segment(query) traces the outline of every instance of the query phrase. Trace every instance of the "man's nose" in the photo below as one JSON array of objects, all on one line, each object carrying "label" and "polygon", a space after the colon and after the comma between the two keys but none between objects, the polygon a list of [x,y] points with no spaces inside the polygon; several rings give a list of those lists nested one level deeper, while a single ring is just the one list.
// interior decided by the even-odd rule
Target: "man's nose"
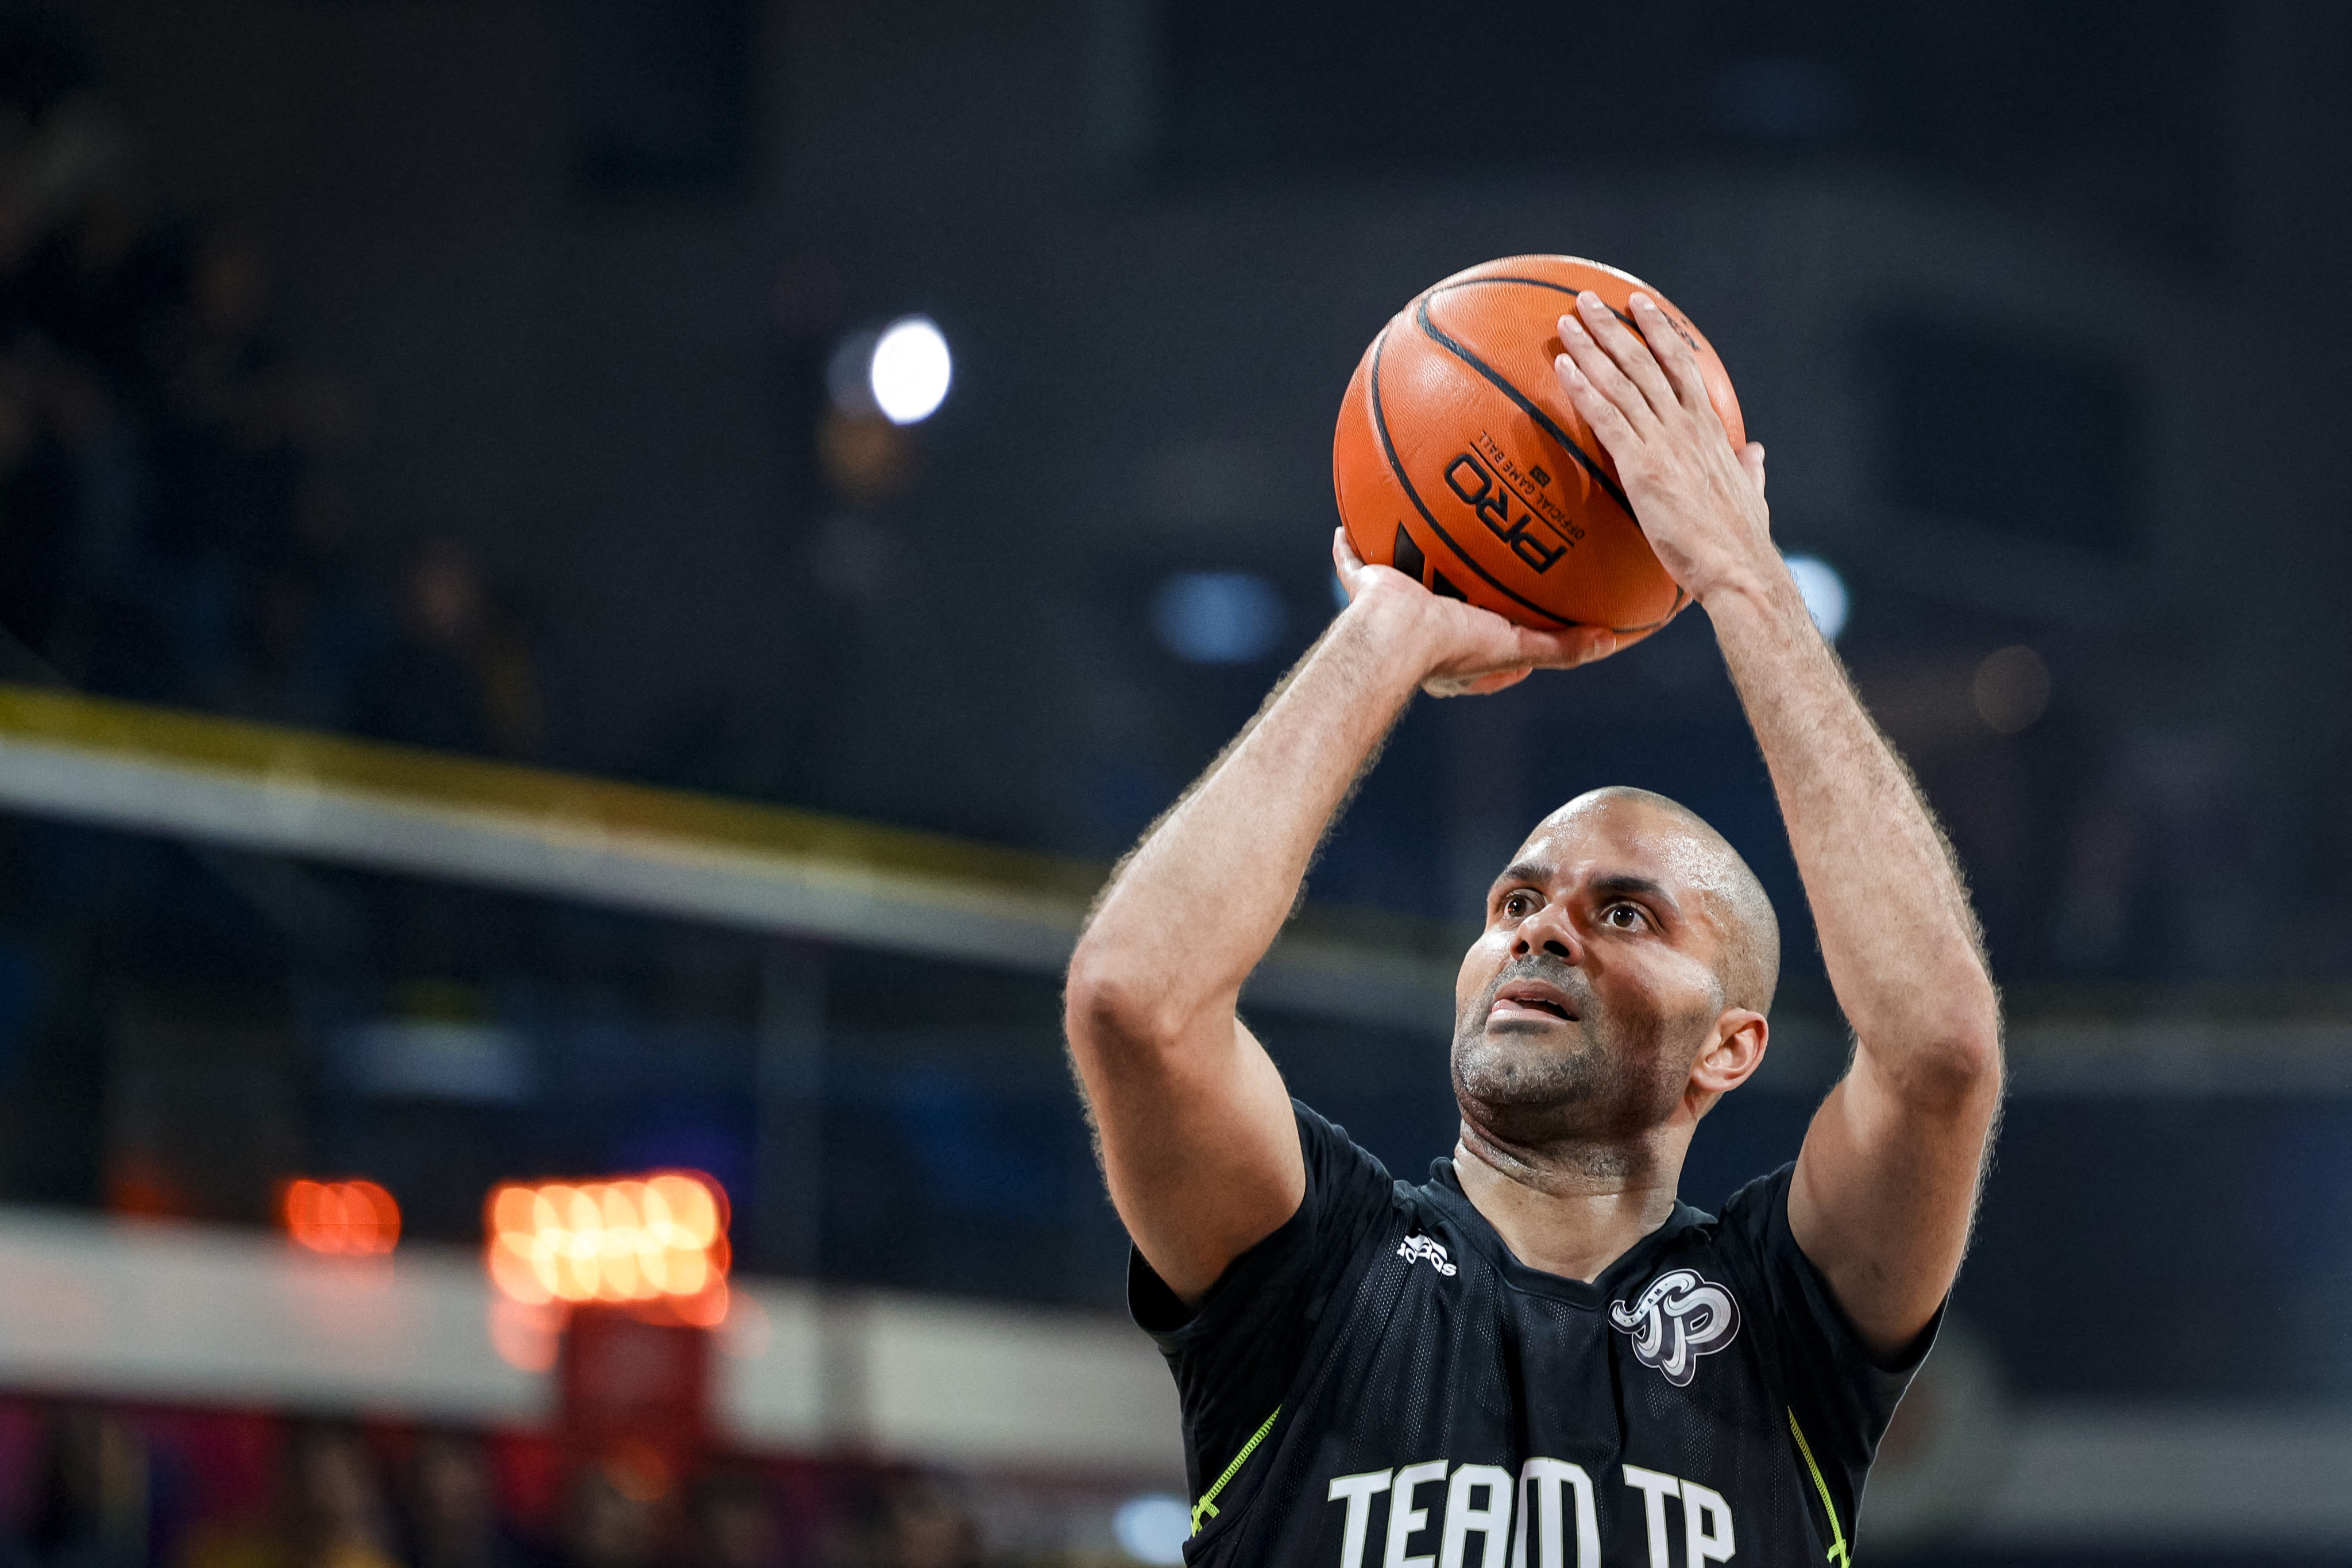
[{"label": "man's nose", "polygon": [[1580,942],[1563,904],[1549,903],[1521,922],[1516,931],[1511,951],[1514,958],[1530,956],[1539,952],[1572,965],[1581,963]]}]

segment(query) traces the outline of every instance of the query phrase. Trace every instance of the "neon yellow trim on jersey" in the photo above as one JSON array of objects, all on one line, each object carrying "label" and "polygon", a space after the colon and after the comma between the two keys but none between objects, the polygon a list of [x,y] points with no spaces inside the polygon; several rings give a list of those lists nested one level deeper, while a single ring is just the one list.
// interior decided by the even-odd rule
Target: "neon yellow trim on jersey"
[{"label": "neon yellow trim on jersey", "polygon": [[1829,1489],[1791,1407],[1788,1409],[1789,1424],[1802,1458],[1822,1501],[1832,1532],[1832,1542],[1826,1553],[1827,1559],[1843,1568],[1851,1568],[1851,1554],[1844,1540]]},{"label": "neon yellow trim on jersey", "polygon": [[1231,1480],[1270,1431],[1280,1413],[1278,1405],[1239,1451],[1217,1479],[1206,1490],[1192,1510],[1192,1533],[1197,1535],[1202,1528],[1203,1516],[1215,1517],[1218,1512],[1213,1500]]}]

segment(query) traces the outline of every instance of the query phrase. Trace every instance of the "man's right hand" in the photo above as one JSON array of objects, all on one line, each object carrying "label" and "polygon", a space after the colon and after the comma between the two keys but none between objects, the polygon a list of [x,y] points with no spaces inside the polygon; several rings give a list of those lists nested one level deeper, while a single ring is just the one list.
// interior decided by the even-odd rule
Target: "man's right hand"
[{"label": "man's right hand", "polygon": [[1434,594],[1412,578],[1391,567],[1363,563],[1343,528],[1335,529],[1332,554],[1339,578],[1351,603],[1380,612],[1397,635],[1412,637],[1420,644],[1427,672],[1419,684],[1433,697],[1489,694],[1517,683],[1538,668],[1571,668],[1607,657],[1619,647],[1617,635],[1603,627],[1580,627],[1553,633],[1522,626],[1490,611]]}]

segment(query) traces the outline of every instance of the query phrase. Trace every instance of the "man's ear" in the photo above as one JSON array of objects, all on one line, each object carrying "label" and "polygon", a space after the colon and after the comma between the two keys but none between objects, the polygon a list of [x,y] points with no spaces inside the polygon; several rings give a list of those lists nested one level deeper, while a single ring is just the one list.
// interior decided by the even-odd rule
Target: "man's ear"
[{"label": "man's ear", "polygon": [[1717,1020],[1710,1037],[1692,1066],[1690,1086],[1709,1102],[1738,1086],[1753,1074],[1764,1058],[1769,1037],[1769,1023],[1763,1015],[1748,1009],[1727,1009]]}]

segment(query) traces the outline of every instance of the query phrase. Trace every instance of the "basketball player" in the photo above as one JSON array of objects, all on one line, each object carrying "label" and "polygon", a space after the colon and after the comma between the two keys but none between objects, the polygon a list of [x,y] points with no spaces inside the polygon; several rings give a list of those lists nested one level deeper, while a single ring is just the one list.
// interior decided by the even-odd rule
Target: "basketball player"
[{"label": "basketball player", "polygon": [[1559,392],[1603,440],[1659,558],[1706,610],[1770,772],[1854,1052],[1790,1166],[1749,1184],[1712,1217],[1677,1201],[1677,1176],[1697,1121],[1762,1060],[1779,961],[1775,912],[1742,858],[1692,812],[1641,790],[1601,789],[1539,822],[1489,892],[1484,931],[1461,964],[1451,1063],[1460,1139],[1420,1186],[1395,1180],[1341,1131],[1296,1101],[1235,1008],[1240,987],[1283,925],[1325,828],[1414,691],[1479,693],[1612,652],[1610,633],[1528,631],[1334,546],[1350,603],[1235,741],[1114,874],[1071,963],[1066,1019],[1113,1198],[1134,1242],[1129,1298],[1179,1382],[1195,1509],[1188,1561],[1262,1568],[1693,1568],[1722,1562],[1847,1565],[1864,1474],[1901,1391],[1926,1352],[1963,1252],[2001,1079],[1996,995],[1947,842],[1814,627],[1769,537],[1761,447],[1732,449],[1687,349],[1644,295],[1632,299],[1638,337],[1588,292],[1560,324]]}]

